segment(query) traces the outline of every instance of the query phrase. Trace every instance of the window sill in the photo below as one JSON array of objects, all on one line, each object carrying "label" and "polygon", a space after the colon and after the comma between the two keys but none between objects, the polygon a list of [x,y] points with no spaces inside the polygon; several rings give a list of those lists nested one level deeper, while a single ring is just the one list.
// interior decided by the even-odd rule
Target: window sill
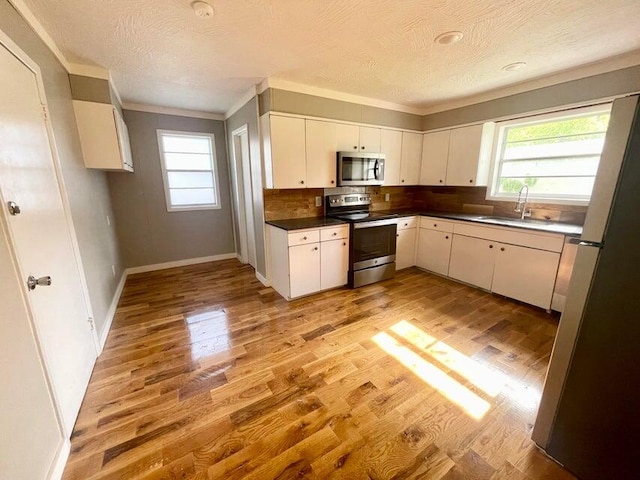
[{"label": "window sill", "polygon": [[198,206],[176,207],[168,207],[166,211],[170,213],[183,212],[199,211],[208,210],[220,210],[222,207],[219,205],[215,206]]},{"label": "window sill", "polygon": [[[527,200],[527,204],[548,204],[557,205],[580,206],[588,206],[591,200],[585,199],[552,198],[538,197],[529,197]],[[487,194],[486,199],[490,201],[505,202],[516,203],[518,200],[518,196],[496,196]]]}]

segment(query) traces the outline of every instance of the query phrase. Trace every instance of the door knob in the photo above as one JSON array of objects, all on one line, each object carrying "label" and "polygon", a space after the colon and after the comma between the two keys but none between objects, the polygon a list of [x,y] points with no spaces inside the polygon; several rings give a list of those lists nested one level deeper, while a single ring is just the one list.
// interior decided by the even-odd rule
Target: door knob
[{"label": "door knob", "polygon": [[10,201],[7,203],[10,215],[15,216],[21,213],[20,207],[14,202],[12,201]]},{"label": "door knob", "polygon": [[52,280],[50,276],[45,276],[37,278],[32,275],[28,277],[27,282],[28,289],[31,291],[35,289],[38,286],[49,286],[52,284]]}]

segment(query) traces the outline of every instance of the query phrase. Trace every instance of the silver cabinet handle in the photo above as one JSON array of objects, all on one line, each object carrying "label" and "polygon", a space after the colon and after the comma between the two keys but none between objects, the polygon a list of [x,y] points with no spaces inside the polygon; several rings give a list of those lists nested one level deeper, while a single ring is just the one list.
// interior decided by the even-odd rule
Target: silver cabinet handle
[{"label": "silver cabinet handle", "polygon": [[27,282],[28,289],[31,291],[35,289],[38,286],[49,286],[52,284],[52,280],[50,276],[45,276],[37,278],[32,275],[28,277]]}]

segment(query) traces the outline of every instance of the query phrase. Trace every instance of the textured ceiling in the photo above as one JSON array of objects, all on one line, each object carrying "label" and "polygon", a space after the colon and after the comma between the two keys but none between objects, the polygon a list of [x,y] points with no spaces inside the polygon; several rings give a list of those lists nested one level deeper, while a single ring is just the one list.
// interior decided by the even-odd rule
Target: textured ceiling
[{"label": "textured ceiling", "polygon": [[[499,88],[640,49],[640,37],[637,20],[640,16],[640,0],[268,0],[210,0],[216,16],[206,20],[195,17],[188,0],[24,0],[70,62],[102,66],[110,70],[117,88],[125,101],[185,109],[224,112],[253,85],[267,76],[422,108]],[[433,37],[450,29],[464,32],[463,41],[447,47],[434,44]],[[503,72],[502,65],[524,60],[530,67],[518,72]]]}]

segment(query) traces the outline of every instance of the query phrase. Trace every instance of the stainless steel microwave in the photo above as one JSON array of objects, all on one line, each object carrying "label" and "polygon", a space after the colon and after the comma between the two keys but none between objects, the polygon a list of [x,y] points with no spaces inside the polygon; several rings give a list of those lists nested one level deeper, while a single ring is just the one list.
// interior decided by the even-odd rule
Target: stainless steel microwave
[{"label": "stainless steel microwave", "polygon": [[385,155],[377,153],[355,152],[338,152],[338,186],[353,186],[376,185],[382,185],[384,181],[385,163]]}]

